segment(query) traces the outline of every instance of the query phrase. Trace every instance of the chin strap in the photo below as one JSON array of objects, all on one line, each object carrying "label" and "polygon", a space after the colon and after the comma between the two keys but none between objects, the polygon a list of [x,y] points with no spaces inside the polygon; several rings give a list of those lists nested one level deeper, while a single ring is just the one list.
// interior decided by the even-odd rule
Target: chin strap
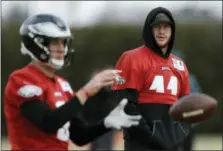
[{"label": "chin strap", "polygon": [[62,68],[64,64],[64,60],[60,60],[51,58],[49,61],[49,64],[54,68],[58,70]]}]

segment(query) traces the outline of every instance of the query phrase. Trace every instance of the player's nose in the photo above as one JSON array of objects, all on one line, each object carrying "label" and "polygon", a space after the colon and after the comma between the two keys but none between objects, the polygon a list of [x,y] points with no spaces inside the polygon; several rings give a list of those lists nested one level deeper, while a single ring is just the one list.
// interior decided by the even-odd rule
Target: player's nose
[{"label": "player's nose", "polygon": [[60,51],[64,51],[65,49],[64,41],[60,40],[58,43],[58,50]]}]

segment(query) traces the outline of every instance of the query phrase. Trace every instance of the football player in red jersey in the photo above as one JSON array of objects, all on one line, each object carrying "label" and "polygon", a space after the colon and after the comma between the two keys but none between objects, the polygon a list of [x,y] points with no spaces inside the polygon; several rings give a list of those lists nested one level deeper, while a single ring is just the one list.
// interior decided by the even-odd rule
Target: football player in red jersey
[{"label": "football player in red jersey", "polygon": [[187,67],[181,59],[171,54],[171,51],[174,43],[175,31],[175,22],[170,11],[162,7],[157,7],[149,13],[146,19],[143,32],[144,45],[134,49],[124,52],[119,59],[116,65],[116,69],[121,70],[120,76],[119,78],[120,84],[114,84],[112,89],[116,92],[116,97],[119,98],[125,97],[129,99],[129,102],[125,109],[126,113],[133,114],[141,114],[143,118],[141,120],[139,126],[128,128],[124,130],[125,146],[125,150],[130,151],[138,151],[161,150],[165,151],[169,150],[171,151],[180,150],[185,139],[187,137],[190,130],[190,125],[186,125],[179,122],[175,121],[169,116],[168,111],[171,105],[177,101],[181,97],[190,93],[189,78]]},{"label": "football player in red jersey", "polygon": [[94,125],[90,125],[80,117],[78,113],[82,110],[84,105],[87,100],[98,101],[92,98],[103,99],[105,98],[95,97],[104,93],[103,87],[109,86],[113,83],[114,79],[119,71],[111,69],[104,70],[95,75],[88,83],[75,93],[67,81],[63,78],[55,74],[55,70],[69,65],[69,55],[73,52],[70,46],[72,34],[68,26],[63,20],[55,16],[47,14],[39,14],[30,17],[24,21],[20,29],[20,33],[22,41],[22,46],[21,50],[23,54],[27,54],[32,58],[32,62],[23,68],[15,71],[10,75],[4,93],[4,109],[8,130],[8,135],[11,146],[11,150],[68,150],[68,141],[70,140],[79,145],[83,145],[89,142],[113,128],[117,129],[138,125],[141,117],[128,115],[124,113],[124,108],[127,103],[125,98],[100,122]]}]

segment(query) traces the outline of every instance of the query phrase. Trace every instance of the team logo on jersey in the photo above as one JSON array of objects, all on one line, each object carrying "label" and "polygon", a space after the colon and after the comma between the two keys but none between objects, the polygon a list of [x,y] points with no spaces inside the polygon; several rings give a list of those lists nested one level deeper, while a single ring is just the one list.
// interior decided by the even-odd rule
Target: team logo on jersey
[{"label": "team logo on jersey", "polygon": [[26,98],[30,98],[35,96],[39,96],[42,95],[43,91],[42,88],[39,87],[35,85],[25,85],[19,89],[18,92],[19,95]]},{"label": "team logo on jersey", "polygon": [[184,65],[183,61],[179,60],[175,58],[172,58],[174,68],[179,69],[177,70],[184,71],[185,69],[184,70]]},{"label": "team logo on jersey", "polygon": [[117,84],[121,85],[125,83],[125,79],[119,75],[118,74],[115,78],[115,80],[116,84]]}]

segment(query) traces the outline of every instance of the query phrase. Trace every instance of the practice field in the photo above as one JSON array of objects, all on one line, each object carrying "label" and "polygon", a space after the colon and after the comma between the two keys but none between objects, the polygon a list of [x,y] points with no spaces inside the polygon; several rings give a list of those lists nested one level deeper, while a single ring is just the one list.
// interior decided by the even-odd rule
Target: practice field
[{"label": "practice field", "polygon": [[[202,135],[204,134],[196,136],[195,141],[195,143],[193,147],[194,150],[199,150],[197,151],[206,150],[212,151],[217,150],[222,150],[222,136],[220,135]],[[123,149],[123,145],[122,134],[121,132],[117,132],[114,138],[114,142],[113,149],[115,150],[119,150]],[[9,151],[10,147],[8,143],[7,138],[2,138],[2,142],[1,149],[4,150],[4,149]],[[75,145],[71,144],[70,149],[73,150],[88,150],[90,146],[90,144],[80,148],[81,147],[76,147]]]}]

